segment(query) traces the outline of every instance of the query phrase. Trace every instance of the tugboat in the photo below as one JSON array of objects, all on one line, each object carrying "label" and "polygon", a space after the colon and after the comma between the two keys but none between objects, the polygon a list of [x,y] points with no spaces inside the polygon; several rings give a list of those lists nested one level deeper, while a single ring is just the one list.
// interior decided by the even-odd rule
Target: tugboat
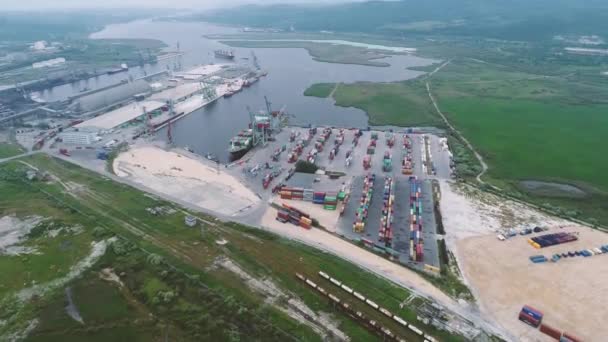
[{"label": "tugboat", "polygon": [[233,51],[223,50],[215,50],[214,53],[216,58],[220,58],[232,60],[235,58],[235,55]]}]

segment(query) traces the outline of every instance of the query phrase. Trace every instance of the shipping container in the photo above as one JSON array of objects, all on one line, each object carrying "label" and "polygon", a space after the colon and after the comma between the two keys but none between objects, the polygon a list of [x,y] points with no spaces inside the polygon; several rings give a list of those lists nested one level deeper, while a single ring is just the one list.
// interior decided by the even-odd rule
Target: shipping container
[{"label": "shipping container", "polygon": [[564,337],[573,342],[582,342],[583,340],[569,333],[565,332],[563,333],[563,337]]},{"label": "shipping container", "polygon": [[524,305],[521,310],[530,315],[531,315],[537,319],[542,319],[543,315],[543,313],[539,310],[528,305]]},{"label": "shipping container", "polygon": [[559,340],[562,335],[562,332],[554,328],[543,323],[543,324],[540,325],[540,331],[545,334],[554,338],[557,340]]}]

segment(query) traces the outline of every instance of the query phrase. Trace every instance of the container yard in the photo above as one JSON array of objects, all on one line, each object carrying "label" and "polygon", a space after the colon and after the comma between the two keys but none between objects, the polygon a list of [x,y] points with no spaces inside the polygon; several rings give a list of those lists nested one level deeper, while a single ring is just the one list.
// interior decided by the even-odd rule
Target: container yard
[{"label": "container yard", "polygon": [[[305,211],[313,218],[318,218],[323,228],[357,243],[361,243],[378,253],[411,267],[428,270],[424,265],[439,269],[431,180],[436,176],[424,174],[421,159],[424,149],[424,141],[440,143],[440,137],[401,131],[367,131],[356,129],[322,127],[310,128],[286,127],[264,146],[253,150],[227,170],[240,178],[253,190],[279,205],[286,204]],[[303,160],[316,165],[320,170],[314,175],[287,172],[294,169],[298,160]],[[256,180],[258,174],[264,174],[267,170],[285,170],[279,177],[273,178],[270,186],[263,187],[265,181]],[[449,159],[446,149],[439,149],[434,153],[439,157]],[[393,160],[407,161],[398,167],[393,167]],[[443,174],[450,174],[450,170],[442,170]]]}]

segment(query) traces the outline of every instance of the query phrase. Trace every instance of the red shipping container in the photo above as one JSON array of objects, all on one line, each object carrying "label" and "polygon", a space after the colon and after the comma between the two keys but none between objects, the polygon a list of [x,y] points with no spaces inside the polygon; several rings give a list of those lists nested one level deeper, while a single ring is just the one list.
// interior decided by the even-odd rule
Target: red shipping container
[{"label": "red shipping container", "polygon": [[558,340],[560,339],[562,335],[561,331],[559,331],[556,329],[543,323],[543,324],[540,325],[540,331],[547,335],[552,337]]},{"label": "red shipping container", "polygon": [[582,342],[583,340],[570,334],[566,332],[564,332],[563,335],[564,337],[569,339],[570,340],[574,342]]}]

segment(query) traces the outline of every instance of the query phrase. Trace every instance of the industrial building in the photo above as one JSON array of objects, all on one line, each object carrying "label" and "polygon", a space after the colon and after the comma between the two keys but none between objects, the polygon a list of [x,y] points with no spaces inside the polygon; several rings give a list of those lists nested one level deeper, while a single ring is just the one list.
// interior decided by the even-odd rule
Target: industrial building
[{"label": "industrial building", "polygon": [[66,131],[58,135],[63,143],[69,145],[91,145],[95,141],[96,133],[92,130],[83,129],[81,130]]},{"label": "industrial building", "polygon": [[76,125],[75,128],[81,129],[82,128],[105,130],[113,129],[140,119],[143,120],[145,114],[152,113],[159,110],[167,104],[163,102],[147,100],[148,101],[134,102],[119,108]]},{"label": "industrial building", "polygon": [[90,112],[102,109],[109,106],[131,99],[134,95],[145,93],[150,93],[152,89],[146,80],[136,80],[132,82],[125,81],[118,85],[86,93],[79,96],[73,97],[69,106],[72,111],[79,112]]},{"label": "industrial building", "polygon": [[171,88],[166,89],[160,92],[156,93],[149,97],[150,100],[165,101],[180,102],[190,97],[194,94],[198,92],[202,91],[202,85],[196,82],[194,83],[184,83]]}]

